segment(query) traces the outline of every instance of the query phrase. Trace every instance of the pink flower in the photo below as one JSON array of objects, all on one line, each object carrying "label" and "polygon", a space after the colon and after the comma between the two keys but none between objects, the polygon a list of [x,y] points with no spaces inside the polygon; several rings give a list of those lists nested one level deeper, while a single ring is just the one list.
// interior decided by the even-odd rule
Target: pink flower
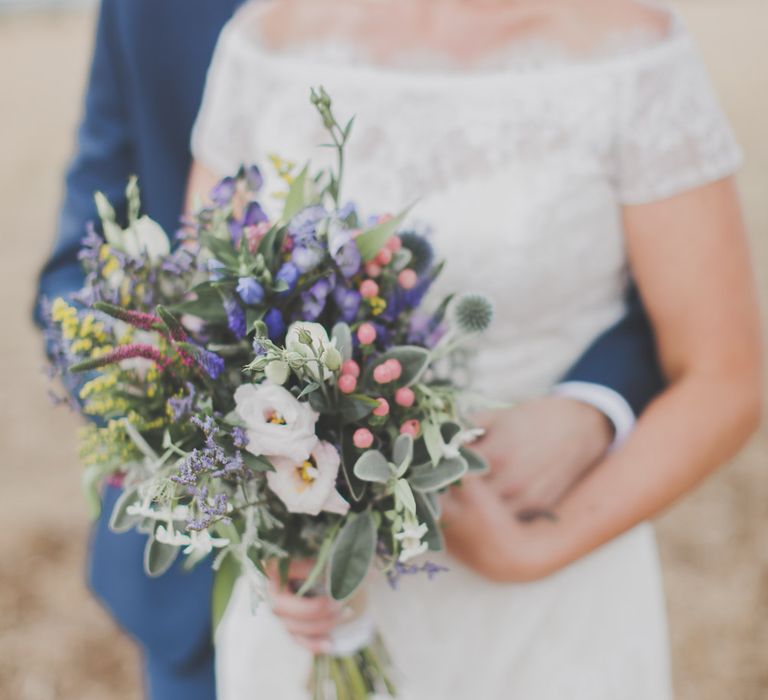
[{"label": "pink flower", "polygon": [[392,381],[399,379],[402,374],[402,365],[397,359],[391,358],[386,361],[385,364],[389,368]]},{"label": "pink flower", "polygon": [[387,248],[393,252],[393,253],[399,251],[402,247],[402,242],[399,236],[394,235],[389,238],[385,244]]},{"label": "pink flower", "polygon": [[382,397],[377,398],[379,404],[372,412],[374,416],[383,417],[389,414],[390,408],[388,401]]},{"label": "pink flower", "polygon": [[395,401],[399,406],[407,408],[413,406],[415,399],[415,394],[411,388],[407,387],[400,387],[395,394]]},{"label": "pink flower", "polygon": [[411,435],[414,439],[417,438],[420,432],[420,423],[417,419],[413,419],[404,422],[401,426],[400,431],[401,434],[407,434]]},{"label": "pink flower", "polygon": [[371,278],[376,278],[382,273],[381,266],[374,262],[367,262],[364,268],[367,275]]},{"label": "pink flower", "polygon": [[417,281],[417,275],[415,271],[409,268],[406,268],[399,273],[398,278],[398,282],[402,288],[407,290],[412,289],[416,285]]},{"label": "pink flower", "polygon": [[360,375],[360,368],[356,361],[350,359],[342,363],[341,370],[341,375],[350,375],[358,379]]},{"label": "pink flower", "polygon": [[379,292],[379,288],[378,284],[374,281],[370,279],[365,279],[360,285],[359,290],[362,297],[370,299],[377,296]]},{"label": "pink flower", "polygon": [[357,379],[353,375],[347,374],[342,374],[337,381],[337,385],[340,391],[345,394],[350,394],[355,391],[357,384]]},{"label": "pink flower", "polygon": [[377,334],[375,327],[369,323],[364,323],[359,326],[357,333],[358,339],[362,345],[370,345],[375,341]]},{"label": "pink flower", "polygon": [[353,444],[359,449],[369,449],[373,443],[374,437],[370,430],[366,428],[358,428],[353,435]]},{"label": "pink flower", "polygon": [[269,487],[280,499],[290,512],[317,515],[322,511],[345,515],[350,506],[336,490],[335,486],[340,464],[340,456],[334,446],[327,442],[319,441],[307,460],[299,461],[284,457],[274,457],[270,459],[276,471],[267,473],[267,480]]}]

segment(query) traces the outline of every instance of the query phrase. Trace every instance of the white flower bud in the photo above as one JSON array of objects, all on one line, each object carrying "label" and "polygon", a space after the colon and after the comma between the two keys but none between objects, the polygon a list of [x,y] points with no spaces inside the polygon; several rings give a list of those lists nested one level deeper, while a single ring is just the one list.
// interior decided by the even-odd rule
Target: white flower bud
[{"label": "white flower bud", "polygon": [[266,378],[275,384],[282,385],[287,381],[290,370],[289,365],[285,362],[280,360],[276,360],[269,363],[264,370]]},{"label": "white flower bud", "polygon": [[321,359],[329,371],[336,371],[341,367],[342,359],[341,353],[339,351],[335,346],[331,345],[324,350]]}]

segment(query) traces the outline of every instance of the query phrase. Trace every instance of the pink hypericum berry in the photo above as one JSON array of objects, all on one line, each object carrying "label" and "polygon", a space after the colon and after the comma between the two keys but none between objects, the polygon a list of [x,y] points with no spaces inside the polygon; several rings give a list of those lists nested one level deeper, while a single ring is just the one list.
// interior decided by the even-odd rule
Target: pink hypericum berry
[{"label": "pink hypericum berry", "polygon": [[395,252],[399,251],[402,247],[402,242],[399,236],[393,235],[386,241],[385,245],[390,251]]},{"label": "pink hypericum berry", "polygon": [[382,270],[380,265],[375,262],[367,262],[364,268],[366,273],[368,277],[373,278],[377,278],[381,274]]},{"label": "pink hypericum berry", "polygon": [[420,423],[417,419],[413,419],[404,422],[401,426],[400,431],[401,434],[410,434],[413,438],[417,438],[420,432]]},{"label": "pink hypericum berry", "polygon": [[366,345],[370,345],[375,341],[377,334],[375,327],[369,323],[362,323],[357,330],[357,337],[361,344]]},{"label": "pink hypericum berry", "polygon": [[365,279],[360,285],[359,289],[360,293],[363,298],[372,298],[377,296],[379,292],[379,288],[378,284],[374,281],[370,279]]},{"label": "pink hypericum berry", "polygon": [[366,428],[358,428],[353,435],[353,444],[359,449],[366,449],[370,448],[374,441],[374,437],[370,430]]},{"label": "pink hypericum berry", "polygon": [[399,379],[402,374],[402,364],[397,360],[393,358],[386,360],[385,365],[389,367],[390,373],[393,381]]},{"label": "pink hypericum berry", "polygon": [[400,406],[407,408],[411,407],[415,401],[415,393],[408,387],[400,387],[395,394],[395,402]]},{"label": "pink hypericum berry", "polygon": [[360,368],[358,363],[351,359],[344,362],[341,366],[341,375],[350,375],[355,378],[358,378],[360,375]]},{"label": "pink hypericum berry", "polygon": [[357,381],[356,377],[350,374],[342,374],[337,381],[337,385],[340,391],[345,394],[349,394],[355,391],[357,385]]},{"label": "pink hypericum berry", "polygon": [[399,273],[398,278],[398,282],[401,287],[407,290],[412,289],[416,285],[417,281],[417,275],[415,271],[409,268],[406,268]]},{"label": "pink hypericum berry", "polygon": [[388,265],[392,261],[393,253],[389,248],[385,247],[380,250],[375,259],[375,260],[379,265],[384,266]]},{"label": "pink hypericum berry", "polygon": [[391,382],[394,378],[391,369],[386,362],[375,367],[373,374],[375,381],[381,384],[385,384]]},{"label": "pink hypericum berry", "polygon": [[379,404],[372,412],[374,416],[383,417],[389,414],[390,408],[388,401],[385,398],[381,397],[377,399]]}]

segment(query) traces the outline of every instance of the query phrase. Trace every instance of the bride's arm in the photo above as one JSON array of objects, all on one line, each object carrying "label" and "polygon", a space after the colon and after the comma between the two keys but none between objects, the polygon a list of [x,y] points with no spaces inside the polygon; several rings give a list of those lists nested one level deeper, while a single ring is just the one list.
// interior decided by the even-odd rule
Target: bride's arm
[{"label": "bride's arm", "polygon": [[[572,562],[664,509],[733,455],[758,426],[761,402],[761,338],[757,303],[748,247],[737,196],[731,180],[724,180],[660,202],[625,207],[624,218],[630,264],[649,313],[657,339],[659,355],[670,386],[646,409],[629,440],[578,484],[557,509],[557,521],[520,526],[494,504],[495,496],[483,482],[470,483],[449,496],[447,538],[454,553],[485,575],[496,580],[527,580],[542,577]],[[469,514],[484,511],[483,524]],[[489,536],[489,529],[504,536]]]},{"label": "bride's arm", "polygon": [[211,192],[220,179],[215,172],[197,160],[193,160],[188,178],[183,210],[186,214],[196,209],[197,203],[202,203],[207,201]]}]

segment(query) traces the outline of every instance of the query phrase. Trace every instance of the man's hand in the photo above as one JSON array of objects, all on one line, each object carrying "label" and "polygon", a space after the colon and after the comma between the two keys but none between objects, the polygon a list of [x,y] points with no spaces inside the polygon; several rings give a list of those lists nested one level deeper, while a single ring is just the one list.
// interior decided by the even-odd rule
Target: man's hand
[{"label": "man's hand", "polygon": [[521,519],[528,519],[551,510],[565,494],[607,451],[613,438],[613,428],[604,414],[587,403],[566,397],[550,396],[525,402],[514,407],[481,414],[475,418],[476,424],[486,430],[485,436],[470,446],[488,460],[492,470],[486,478],[490,487],[498,493]]}]

